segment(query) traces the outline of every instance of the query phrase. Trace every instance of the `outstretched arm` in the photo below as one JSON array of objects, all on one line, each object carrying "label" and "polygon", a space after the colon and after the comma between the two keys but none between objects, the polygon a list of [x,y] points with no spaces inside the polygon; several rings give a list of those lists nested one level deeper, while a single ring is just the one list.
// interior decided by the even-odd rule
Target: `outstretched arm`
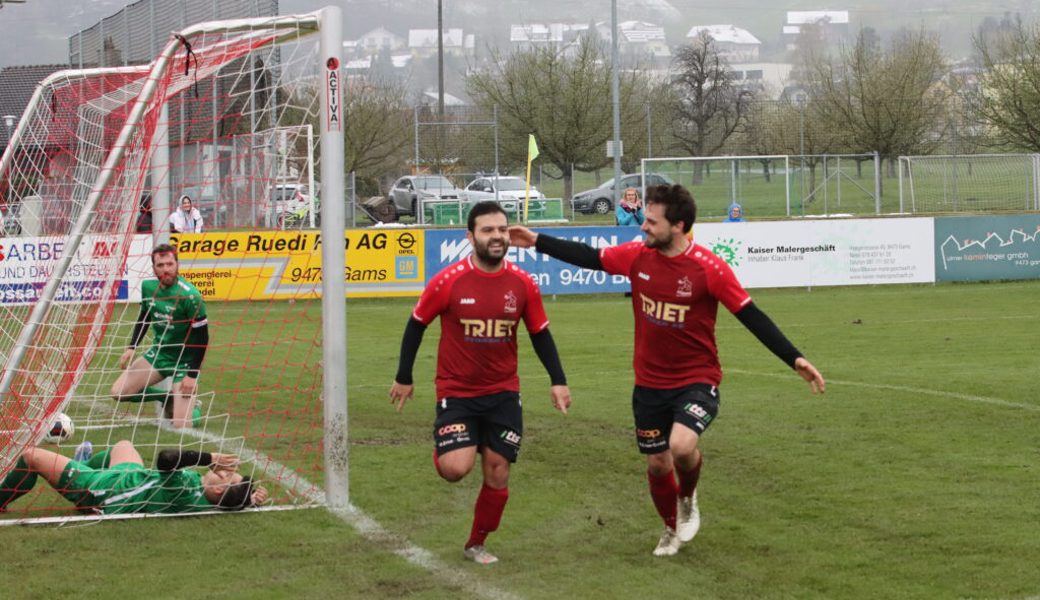
[{"label": "outstretched arm", "polygon": [[240,461],[237,456],[229,454],[202,452],[193,450],[165,449],[160,451],[156,459],[156,467],[159,471],[168,472],[188,467],[207,466],[215,470],[237,470]]},{"label": "outstretched arm", "polygon": [[550,377],[551,385],[551,397],[554,407],[565,415],[572,401],[566,379],[555,343],[548,328],[541,331],[530,336],[535,351]]},{"label": "outstretched arm", "polygon": [[558,238],[534,232],[524,227],[514,226],[509,229],[511,245],[519,247],[535,247],[538,251],[568,263],[584,268],[599,270],[604,270],[598,250],[586,244]]},{"label": "outstretched arm", "polygon": [[819,372],[784,335],[772,320],[752,302],[734,314],[739,321],[749,330],[772,352],[792,368],[804,379],[809,382],[814,393],[823,393],[825,389],[825,381]]},{"label": "outstretched arm", "polygon": [[412,397],[414,390],[412,371],[417,353],[422,341],[426,326],[411,316],[406,326],[401,345],[398,370],[389,393],[391,404],[396,404],[398,413],[402,410],[406,401]]}]

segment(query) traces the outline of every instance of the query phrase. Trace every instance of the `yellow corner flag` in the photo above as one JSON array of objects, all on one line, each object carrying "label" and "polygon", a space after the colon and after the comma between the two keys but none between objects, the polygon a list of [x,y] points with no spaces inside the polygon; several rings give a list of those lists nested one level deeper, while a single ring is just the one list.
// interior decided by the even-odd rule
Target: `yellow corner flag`
[{"label": "yellow corner flag", "polygon": [[537,143],[534,135],[529,133],[528,163],[529,163],[539,156],[539,151]]},{"label": "yellow corner flag", "polygon": [[539,151],[535,137],[532,132],[529,136],[526,187],[526,191],[523,205],[522,216],[522,221],[527,224],[528,218],[528,209],[530,193],[531,165],[532,161],[539,156]]}]

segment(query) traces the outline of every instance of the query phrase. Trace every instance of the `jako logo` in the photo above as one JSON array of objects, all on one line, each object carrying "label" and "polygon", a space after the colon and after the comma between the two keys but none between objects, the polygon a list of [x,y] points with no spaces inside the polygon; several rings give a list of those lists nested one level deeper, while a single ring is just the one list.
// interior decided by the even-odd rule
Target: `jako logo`
[{"label": "jako logo", "polygon": [[463,433],[467,431],[466,424],[452,424],[441,427],[438,431],[438,435],[446,435],[452,433]]},{"label": "jako logo", "polygon": [[472,305],[476,304],[476,300],[473,298],[463,298],[459,301],[461,305]]}]

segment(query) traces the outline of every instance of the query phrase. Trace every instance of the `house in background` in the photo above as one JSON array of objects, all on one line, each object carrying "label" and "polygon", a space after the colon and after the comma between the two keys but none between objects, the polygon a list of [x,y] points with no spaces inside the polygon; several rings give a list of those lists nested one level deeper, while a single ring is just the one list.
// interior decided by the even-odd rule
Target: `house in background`
[{"label": "house in background", "polygon": [[782,29],[782,36],[788,51],[795,50],[797,43],[797,39],[805,25],[814,25],[820,27],[825,42],[829,45],[839,44],[847,40],[849,35],[849,11],[816,10],[818,11],[787,11],[786,16],[786,21]]},{"label": "house in background", "polygon": [[691,42],[703,34],[712,39],[721,57],[731,64],[738,63],[758,62],[761,43],[756,37],[746,30],[730,24],[722,24],[718,25],[711,25],[695,26],[690,29],[686,36]]},{"label": "house in background", "polygon": [[360,36],[356,41],[355,51],[360,56],[370,56],[378,54],[386,49],[392,52],[400,50],[406,47],[406,41],[404,37],[397,35],[383,27],[378,27]]},{"label": "house in background", "polygon": [[[436,57],[438,52],[438,33],[436,29],[411,29],[408,33],[408,49],[416,58]],[[475,38],[474,34],[464,35],[462,28],[453,28],[443,30],[443,47],[445,55],[450,55],[459,57],[472,56],[475,48]]]}]

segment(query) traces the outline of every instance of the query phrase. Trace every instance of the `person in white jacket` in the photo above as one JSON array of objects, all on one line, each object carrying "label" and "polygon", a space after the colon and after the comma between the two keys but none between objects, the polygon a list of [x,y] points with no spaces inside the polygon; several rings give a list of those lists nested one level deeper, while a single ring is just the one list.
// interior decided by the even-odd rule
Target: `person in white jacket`
[{"label": "person in white jacket", "polygon": [[187,195],[182,195],[179,201],[180,209],[172,213],[170,218],[171,230],[172,233],[202,233],[203,229],[203,219],[199,210],[194,207],[191,198]]}]

